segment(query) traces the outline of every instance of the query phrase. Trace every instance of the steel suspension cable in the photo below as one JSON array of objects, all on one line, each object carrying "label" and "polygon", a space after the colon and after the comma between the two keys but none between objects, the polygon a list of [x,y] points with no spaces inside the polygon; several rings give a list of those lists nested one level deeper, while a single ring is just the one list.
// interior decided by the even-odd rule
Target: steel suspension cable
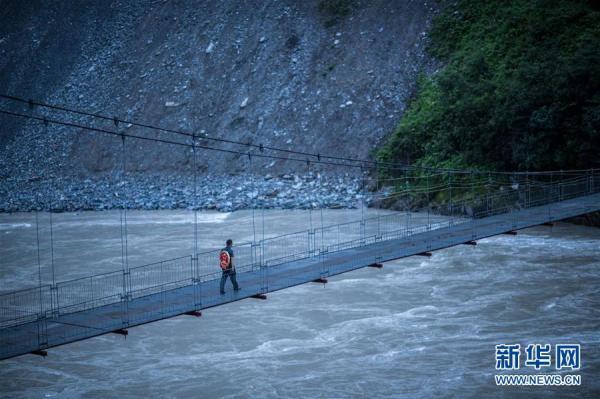
[{"label": "steel suspension cable", "polygon": [[[196,146],[198,148],[219,152],[232,154],[240,156],[247,156],[247,152],[226,149],[197,144],[192,144],[176,141],[166,139],[154,138],[121,132],[117,134],[113,131],[101,128],[87,126],[72,122],[24,114],[0,109],[1,114],[35,120],[45,123],[50,123],[67,127],[71,127],[114,136],[124,137],[159,143],[190,147]],[[293,158],[266,154],[256,153],[253,156],[261,158],[305,163],[307,159]],[[362,166],[360,165],[321,160],[312,162],[326,165],[359,168]]]},{"label": "steel suspension cable", "polygon": [[[37,106],[74,114],[111,121],[116,121],[134,126],[160,131],[173,134],[191,137],[196,137],[194,133],[168,128],[157,126],[147,123],[140,122],[109,116],[103,114],[80,110],[69,107],[56,105],[30,99],[26,99],[10,95],[0,94],[0,98],[22,103],[27,104],[31,107]],[[409,165],[397,163],[374,161],[347,157],[343,157],[288,149],[260,144],[255,144],[205,135],[203,135],[202,139],[218,142],[243,146],[255,148],[261,151],[266,150],[274,151],[316,158],[320,161],[323,158],[341,161],[365,163],[375,164],[375,163],[406,167]]]},{"label": "steel suspension cable", "polygon": [[[410,165],[398,162],[377,161],[348,157],[344,157],[296,150],[292,150],[279,147],[251,143],[203,135],[202,139],[218,142],[242,146],[259,149],[261,152],[265,150],[274,151],[298,155],[314,158],[318,161],[325,159],[363,164],[369,164],[375,167],[382,166],[397,168],[396,170],[424,170],[459,173],[486,173],[486,171],[474,171],[446,168],[440,168]],[[76,109],[69,107],[56,105],[30,99],[26,99],[12,95],[0,94],[0,98],[29,105],[30,107],[37,106],[78,115],[107,120],[111,120],[135,126],[183,136],[196,137],[195,133],[152,125],[152,124],[139,122]],[[546,175],[555,171],[542,171],[540,172],[492,172],[495,174],[512,175],[529,173]],[[560,171],[564,173],[579,172],[585,172],[586,168],[581,170]]]}]

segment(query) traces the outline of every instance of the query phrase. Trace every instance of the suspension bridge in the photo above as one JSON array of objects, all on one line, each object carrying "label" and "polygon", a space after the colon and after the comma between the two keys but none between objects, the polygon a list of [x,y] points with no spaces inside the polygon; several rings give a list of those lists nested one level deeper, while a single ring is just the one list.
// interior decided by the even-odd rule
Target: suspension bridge
[{"label": "suspension bridge", "polygon": [[[144,140],[190,148],[194,151],[194,166],[198,150],[223,151],[251,158],[269,158],[304,163],[309,167],[323,165],[369,171],[377,186],[372,195],[375,203],[395,211],[339,224],[323,225],[274,237],[258,238],[254,232],[252,241],[235,245],[235,263],[241,290],[220,295],[219,288],[218,248],[203,252],[198,250],[197,207],[190,203],[195,223],[193,253],[151,264],[130,266],[127,260],[127,206],[121,208],[121,242],[123,262],[120,270],[69,280],[44,283],[40,277],[38,286],[0,294],[0,360],[30,353],[45,356],[49,348],[109,333],[126,334],[131,327],[181,315],[201,316],[201,310],[248,298],[265,299],[268,293],[305,283],[326,283],[329,277],[364,267],[380,268],[384,262],[415,255],[430,256],[432,251],[463,244],[475,245],[478,239],[501,234],[516,234],[517,230],[560,220],[600,210],[600,170],[507,173],[425,168],[309,153],[254,144],[211,138],[229,148],[200,145],[199,140],[207,137],[44,103],[1,95],[5,100],[22,103],[26,110],[0,109],[2,115],[43,123],[47,128],[50,124],[120,137],[123,174],[126,173],[126,140]],[[174,135],[167,138],[127,133],[118,127],[126,123],[150,130],[157,130]],[[252,210],[265,207],[264,196],[257,195]],[[66,118],[66,114],[110,124],[93,126],[90,121]],[[251,151],[235,150],[235,146],[249,147]],[[45,211],[52,215],[53,210],[50,206]],[[194,167],[194,191],[197,185]]]}]

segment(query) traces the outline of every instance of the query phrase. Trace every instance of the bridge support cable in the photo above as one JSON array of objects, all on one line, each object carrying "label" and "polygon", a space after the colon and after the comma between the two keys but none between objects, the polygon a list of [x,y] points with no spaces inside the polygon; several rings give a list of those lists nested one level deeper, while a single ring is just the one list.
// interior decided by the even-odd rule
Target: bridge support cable
[{"label": "bridge support cable", "polygon": [[[43,348],[47,347],[47,332],[46,315],[44,309],[44,298],[42,284],[42,268],[41,253],[39,219],[39,211],[37,208],[35,211],[36,239],[36,249],[38,272],[38,288],[39,310],[37,317],[37,333],[38,347]],[[29,105],[30,110],[33,110],[34,106],[31,102]],[[47,130],[47,123],[44,123],[42,129]],[[36,196],[40,199],[40,192],[36,190]],[[43,203],[43,200],[37,203]],[[52,302],[52,296],[51,298],[51,304]]]},{"label": "bridge support cable", "polygon": [[[121,298],[122,314],[121,320],[123,327],[129,327],[129,305],[131,284],[128,260],[127,208],[126,195],[128,183],[127,184],[126,161],[126,144],[125,135],[121,133],[121,178],[119,184],[122,188],[120,202],[121,202],[120,219],[121,256],[122,264],[122,294]],[[115,132],[119,134],[118,118],[114,118]]]},{"label": "bridge support cable", "polygon": [[54,243],[53,220],[53,199],[54,193],[49,194],[49,222],[50,242],[51,278],[52,276],[51,295],[51,307],[53,316],[58,315],[59,311],[58,292],[56,284],[56,278],[54,256]]},{"label": "bridge support cable", "polygon": [[[37,260],[38,266],[38,281],[39,285],[40,307],[40,316],[43,312],[42,297],[42,282],[41,259],[40,237],[39,228],[39,212],[37,208],[35,211],[36,237]],[[33,109],[33,102],[29,102],[30,109]],[[36,190],[36,196],[40,199],[40,193]],[[48,124],[44,124],[44,130],[47,125]]]},{"label": "bridge support cable", "polygon": [[197,195],[197,166],[196,143],[196,139],[194,136],[193,141],[192,153],[193,161],[192,159],[193,179],[193,196],[192,203],[194,219],[193,234],[193,249],[194,259],[197,259],[198,255],[198,217],[197,210],[198,212]]},{"label": "bridge support cable", "polygon": [[325,245],[325,233],[323,203],[322,188],[323,172],[323,168],[320,168],[318,173],[319,193],[319,199],[318,203],[319,207],[320,227],[320,244],[318,252],[320,257],[320,263],[321,269],[320,271],[321,277],[329,275],[328,274],[325,269],[326,259],[329,249]]},{"label": "bridge support cable", "polygon": [[[311,194],[310,198],[309,211],[309,231],[313,231],[313,203],[314,197],[312,193]],[[307,178],[311,178],[311,169],[310,162],[307,161],[307,169],[306,167],[307,173]],[[310,246],[310,241],[309,244],[309,251],[311,251]]]},{"label": "bridge support cable", "polygon": [[[345,167],[355,167],[360,168],[361,164],[367,163],[376,167],[383,165],[392,170],[403,170],[437,172],[449,172],[457,174],[469,174],[468,170],[416,166],[393,162],[384,162],[373,160],[344,157],[324,154],[310,153],[296,150],[273,147],[215,137],[205,136],[205,140],[254,148],[259,148],[261,153],[265,150],[303,156],[300,158],[288,158],[281,156],[266,154],[260,154],[261,157],[302,162],[308,157],[314,162]],[[191,137],[192,133],[141,123],[131,120],[119,119],[96,113],[79,110],[32,100],[27,100],[15,96],[0,94],[1,99],[28,105],[31,110],[36,106],[55,112],[59,112],[93,118],[94,121],[101,120],[112,120],[148,130],[156,130],[178,136]],[[112,134],[112,132],[102,129],[83,126],[70,122],[52,120],[0,109],[0,113],[14,117],[23,117],[62,125]],[[523,175],[527,173],[539,176],[547,176],[551,171],[543,171],[541,172],[491,172],[496,176],[506,176]],[[147,137],[131,135],[130,137],[146,140],[182,145],[186,144],[168,139],[154,139]],[[220,151],[243,155],[242,151],[203,146],[203,148],[216,151]],[[561,174],[579,174],[586,170],[570,170],[557,172]],[[490,173],[485,171],[475,171],[476,173],[483,174]]]},{"label": "bridge support cable", "polygon": [[[468,211],[467,215],[470,216],[471,222],[471,238],[476,238],[475,227],[475,208],[476,192],[478,185],[475,178],[475,174],[471,172],[470,176],[470,187],[471,185],[470,194],[471,196],[470,215]],[[470,241],[473,242],[475,241]]]},{"label": "bridge support cable", "polygon": [[37,254],[38,276],[38,286],[39,308],[39,312],[37,316],[37,330],[38,348],[46,348],[48,343],[47,336],[47,329],[46,316],[44,308],[44,295],[42,285],[42,278],[41,255],[40,241],[39,220],[39,212],[36,208],[35,214],[36,234],[36,250]]},{"label": "bridge support cable", "polygon": [[[316,242],[316,229],[314,228],[313,219],[314,196],[314,192],[315,191],[311,192],[309,197],[310,201],[308,206],[309,214],[309,226],[307,240],[307,246],[308,254],[311,258],[313,256],[317,253]],[[306,179],[312,179],[313,177],[310,161],[307,160],[306,167]],[[321,264],[321,268],[320,273],[323,274],[323,264]]]},{"label": "bridge support cable", "polygon": [[454,225],[453,224],[453,220],[454,212],[452,194],[452,173],[448,172],[448,180],[449,198],[448,213],[450,217],[450,226]]},{"label": "bridge support cable", "polygon": [[[376,241],[381,237],[380,220],[380,213],[378,208],[377,213],[377,233],[375,237],[375,241]],[[377,167],[375,172],[376,174],[376,191],[375,191],[379,196],[379,192],[380,186],[379,188],[380,181],[380,177],[379,175],[380,171],[378,167]]]},{"label": "bridge support cable", "polygon": [[[251,204],[252,212],[252,226],[253,246],[257,245],[256,234],[256,229],[255,210],[257,203],[258,198],[258,194],[256,180],[256,174],[254,170],[253,165],[252,155],[248,152],[249,164],[249,170],[251,175],[252,181],[252,200]],[[254,254],[254,251],[251,252]]]},{"label": "bridge support cable", "polygon": [[430,217],[431,209],[430,190],[429,177],[429,173],[426,173],[426,186],[427,206],[427,231],[431,230],[431,221]]},{"label": "bridge support cable", "polygon": [[360,226],[360,230],[359,232],[361,245],[365,245],[365,206],[366,194],[365,189],[366,191],[365,184],[365,171],[361,166],[360,173],[361,178],[360,183],[360,196],[361,194],[360,203],[361,217]]},{"label": "bridge support cable", "polygon": [[194,225],[193,228],[193,255],[191,261],[192,273],[192,278],[194,305],[195,309],[200,309],[202,306],[202,283],[199,265],[198,236],[198,205],[197,182],[198,173],[197,164],[197,139],[195,135],[192,139],[192,154],[193,158],[192,162],[193,174],[193,197],[192,201]]},{"label": "bridge support cable", "polygon": [[[261,189],[262,184],[258,184],[256,191],[256,203],[260,203],[260,209],[261,237],[260,241],[257,241],[255,236],[255,242],[253,250],[253,255],[255,259],[255,265],[257,265],[259,269],[260,289],[261,293],[265,293],[268,292],[268,269],[265,258],[265,220],[266,188]],[[256,170],[251,170],[254,180],[258,174]],[[253,205],[253,213],[255,207]],[[255,223],[253,219],[253,224]]]},{"label": "bridge support cable", "polygon": [[[259,242],[257,239],[256,212],[256,207],[262,202],[260,192],[260,184],[257,184],[257,178],[258,174],[255,168],[256,162],[253,162],[253,156],[249,151],[248,156],[249,166],[248,170],[252,181],[252,196],[251,200],[252,224],[252,242],[250,246],[251,268],[253,270],[258,269],[262,275],[263,270],[264,272],[262,259],[263,257],[262,253],[264,238],[264,229],[263,232],[263,241]],[[268,290],[267,285],[266,276],[260,276],[261,282],[261,291],[265,292]],[[263,226],[264,224],[264,209],[262,209],[263,217]]]}]

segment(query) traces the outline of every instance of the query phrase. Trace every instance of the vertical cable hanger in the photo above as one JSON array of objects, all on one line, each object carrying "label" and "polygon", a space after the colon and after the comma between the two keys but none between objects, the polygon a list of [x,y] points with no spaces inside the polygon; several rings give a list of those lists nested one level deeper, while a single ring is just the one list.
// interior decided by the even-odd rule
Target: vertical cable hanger
[{"label": "vertical cable hanger", "polygon": [[[124,133],[121,133],[121,158],[122,162],[121,173],[121,183],[123,188],[121,198],[121,210],[120,214],[121,228],[122,265],[123,283],[123,299],[124,313],[122,318],[122,322],[124,327],[129,324],[129,291],[130,281],[128,259],[127,221],[127,205],[125,199],[125,193],[127,189],[126,176],[126,145]],[[119,121],[115,116],[114,121],[116,133],[119,133]]]},{"label": "vertical cable hanger", "polygon": [[35,214],[36,232],[37,257],[38,269],[39,296],[40,294],[40,312],[41,314],[43,309],[41,300],[42,294],[42,281],[41,258],[40,246],[39,223],[39,212],[36,208]]},{"label": "vertical cable hanger", "polygon": [[192,280],[197,286],[197,291],[194,287],[194,307],[197,309],[202,307],[202,286],[199,266],[198,243],[198,208],[197,181],[197,153],[196,149],[197,145],[197,139],[195,134],[192,139],[193,144],[192,148],[193,158],[192,166],[193,168],[193,202],[192,200],[194,216],[194,237],[192,263],[192,273],[193,275]]},{"label": "vertical cable hanger", "polygon": [[[262,209],[262,239],[263,243],[265,239],[265,210],[266,202],[266,198],[263,194]],[[264,148],[262,144],[260,144],[259,151],[262,153],[264,150]]]},{"label": "vertical cable hanger", "polygon": [[56,275],[55,271],[54,250],[54,244],[53,211],[53,202],[54,192],[49,195],[49,217],[50,237],[51,259],[52,290],[53,288],[55,295],[54,299],[56,305],[56,309],[58,309],[58,300],[56,288]]},{"label": "vertical cable hanger", "polygon": [[365,188],[365,175],[364,170],[362,164],[360,169],[361,181],[360,185],[361,199],[361,221],[364,225],[364,209],[366,197]]},{"label": "vertical cable hanger", "polygon": [[41,269],[40,241],[39,232],[39,220],[38,211],[36,208],[35,215],[36,230],[37,252],[38,274],[38,284],[39,290],[38,294],[39,298],[39,311],[37,327],[37,332],[38,344],[47,343],[43,336],[41,329],[40,323],[40,319],[45,317],[43,309],[43,301]]},{"label": "vertical cable hanger", "polygon": [[[40,314],[41,316],[43,313],[42,288],[42,278],[41,255],[40,241],[39,222],[39,210],[36,205],[35,215],[36,233],[37,262],[38,266],[38,284],[39,288]],[[31,100],[29,100],[29,108],[33,110],[33,104]],[[48,125],[47,121],[44,118],[44,129],[46,129]],[[36,192],[37,196],[38,202],[40,197],[40,192]]]},{"label": "vertical cable hanger", "polygon": [[427,204],[427,230],[431,229],[430,215],[431,207],[430,193],[429,184],[429,173],[426,173],[426,184]]},{"label": "vertical cable hanger", "polygon": [[325,250],[324,245],[324,225],[323,208],[322,181],[323,173],[323,169],[322,167],[318,175],[319,179],[319,202],[320,218],[321,240],[321,250],[323,251]]},{"label": "vertical cable hanger", "polygon": [[56,309],[58,309],[58,299],[56,289],[56,283],[55,264],[54,260],[53,227],[53,194],[49,194],[49,218],[50,236],[51,258],[51,266],[52,284],[52,288],[54,291],[54,300],[56,305]]},{"label": "vertical cable hanger", "polygon": [[[381,214],[380,209],[382,205],[382,200],[379,200],[380,202],[378,206],[377,213],[377,233],[376,240],[380,239],[381,234],[380,223]],[[380,178],[379,174],[380,172],[380,168],[378,164],[376,163],[376,192],[379,197],[379,192],[380,186],[379,188]]]},{"label": "vertical cable hanger", "polygon": [[196,146],[196,135],[193,138],[193,148],[192,146],[193,160],[192,164],[193,170],[193,197],[194,221],[194,243],[193,245],[194,257],[197,261],[198,253],[198,219],[197,214],[198,210],[197,195],[197,169]]},{"label": "vertical cable hanger", "polygon": [[[127,258],[126,253],[127,249],[126,240],[126,214],[124,196],[124,190],[121,190],[121,196],[120,200],[121,204],[120,214],[121,250],[122,266],[122,270],[125,277],[127,270]],[[125,136],[121,135],[121,181],[118,183],[124,186],[125,170],[126,166],[125,161]],[[115,118],[114,122],[117,133],[118,133],[118,120]],[[125,281],[124,283],[124,289],[125,287]]]},{"label": "vertical cable hanger", "polygon": [[[312,215],[313,201],[313,195],[311,195],[310,198],[310,203],[308,207],[309,209],[309,228],[312,233],[313,227]],[[310,163],[307,159],[307,177],[310,178],[311,178],[311,172]]]},{"label": "vertical cable hanger", "polygon": [[449,197],[449,209],[450,223],[452,224],[453,209],[452,200],[452,175],[449,171],[448,173],[448,177]]},{"label": "vertical cable hanger", "polygon": [[[250,152],[248,152],[249,166],[250,172],[252,176],[252,200],[251,204],[252,212],[252,220],[253,240],[253,244],[256,244],[256,233],[255,212],[255,206],[258,196],[258,192],[256,191],[256,181],[254,171],[253,169],[252,156]],[[257,193],[255,197],[255,192]]]}]

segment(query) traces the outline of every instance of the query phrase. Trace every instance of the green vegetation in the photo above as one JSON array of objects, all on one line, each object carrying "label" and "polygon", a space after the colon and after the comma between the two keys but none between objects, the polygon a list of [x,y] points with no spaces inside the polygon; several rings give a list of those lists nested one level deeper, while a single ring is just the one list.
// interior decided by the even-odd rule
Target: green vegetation
[{"label": "green vegetation", "polygon": [[378,152],[379,160],[405,162],[425,166],[513,170],[540,170],[600,167],[600,5],[591,1],[515,0],[508,2],[500,0],[460,0],[444,4],[444,10],[436,19],[432,28],[430,52],[446,65],[431,77],[422,77],[419,82],[419,89],[387,145]]}]

